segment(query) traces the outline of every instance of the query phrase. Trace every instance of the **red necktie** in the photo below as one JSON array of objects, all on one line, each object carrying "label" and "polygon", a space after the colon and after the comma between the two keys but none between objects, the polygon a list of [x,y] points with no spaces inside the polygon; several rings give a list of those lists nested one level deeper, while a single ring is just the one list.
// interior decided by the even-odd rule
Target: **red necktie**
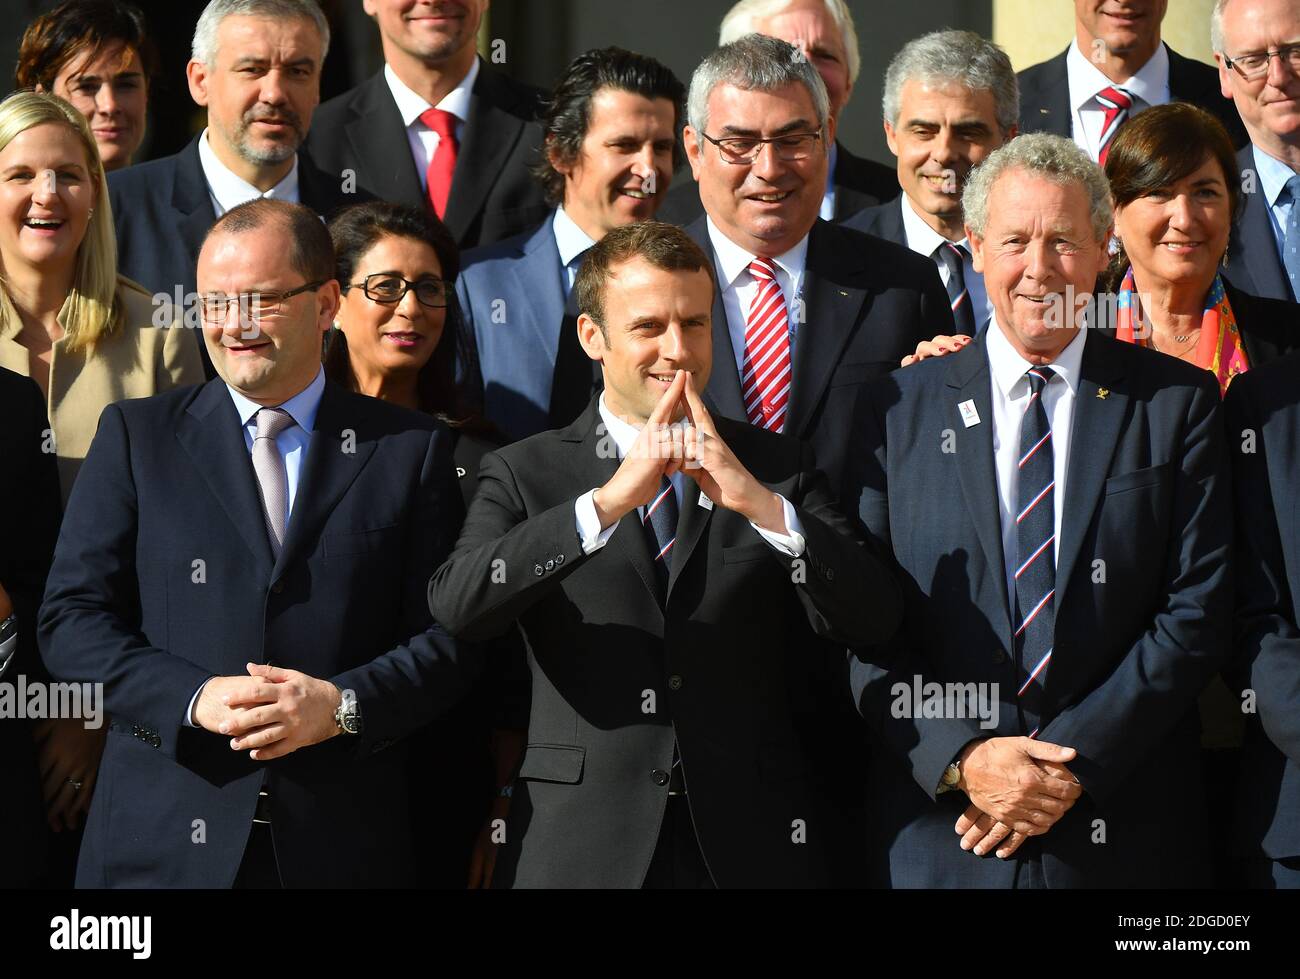
[{"label": "red necktie", "polygon": [[1132,98],[1123,88],[1107,87],[1094,96],[1104,109],[1104,119],[1099,144],[1099,164],[1104,166],[1106,161],[1110,144],[1118,130],[1126,120],[1132,105]]},{"label": "red necktie", "polygon": [[742,374],[742,394],[748,419],[751,424],[776,432],[782,432],[789,398],[791,363],[788,322],[785,300],[775,275],[776,269],[771,259],[759,257],[752,262],[747,268],[758,284],[758,290],[751,304],[745,334],[745,349]]},{"label": "red necktie", "polygon": [[440,219],[444,217],[457,158],[457,147],[455,135],[456,116],[444,110],[429,108],[419,116],[421,122],[439,135],[439,142],[427,168],[427,193],[431,206]]}]

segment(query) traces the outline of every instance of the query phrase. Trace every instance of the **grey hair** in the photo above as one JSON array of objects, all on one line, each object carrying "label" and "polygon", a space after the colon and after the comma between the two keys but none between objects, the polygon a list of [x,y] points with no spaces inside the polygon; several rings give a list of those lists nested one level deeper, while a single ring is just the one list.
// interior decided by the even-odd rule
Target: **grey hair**
[{"label": "grey hair", "polygon": [[233,15],[263,17],[273,19],[287,19],[300,18],[312,20],[322,40],[322,63],[329,50],[330,32],[328,23],[316,0],[210,0],[197,21],[192,41],[192,60],[211,66],[217,54],[217,36],[220,23],[227,17]]},{"label": "grey hair", "polygon": [[[739,0],[723,17],[720,28],[719,46],[731,43],[750,33],[756,33],[755,22],[779,13],[791,4],[794,0]],[[852,17],[845,0],[823,0],[829,14],[839,30],[843,41],[850,85],[856,83],[861,65],[858,37]]]},{"label": "grey hair", "polygon": [[1220,54],[1224,53],[1225,45],[1222,28],[1222,18],[1223,12],[1229,0],[1216,0],[1212,9],[1210,19],[1210,40],[1212,51]]},{"label": "grey hair", "polygon": [[973,32],[958,30],[945,30],[926,34],[907,43],[892,60],[885,75],[882,103],[883,118],[893,126],[898,125],[902,90],[908,80],[926,83],[955,82],[972,91],[989,90],[994,96],[996,119],[1004,137],[1018,123],[1020,103],[1017,78],[1009,58],[999,46]]},{"label": "grey hair", "polygon": [[706,132],[708,124],[708,102],[714,88],[720,84],[730,84],[747,91],[772,92],[792,83],[802,84],[808,89],[817,117],[818,128],[824,130],[829,114],[829,98],[823,81],[815,68],[798,49],[782,40],[754,33],[718,48],[704,59],[692,75],[688,98],[688,122],[697,133]]},{"label": "grey hair", "polygon": [[1045,133],[1034,133],[1016,137],[996,150],[969,174],[962,196],[963,214],[970,231],[980,238],[984,237],[988,219],[988,200],[996,182],[1007,170],[1020,169],[1063,186],[1078,182],[1087,193],[1093,234],[1096,241],[1104,241],[1113,224],[1113,212],[1110,189],[1104,173],[1071,139]]}]

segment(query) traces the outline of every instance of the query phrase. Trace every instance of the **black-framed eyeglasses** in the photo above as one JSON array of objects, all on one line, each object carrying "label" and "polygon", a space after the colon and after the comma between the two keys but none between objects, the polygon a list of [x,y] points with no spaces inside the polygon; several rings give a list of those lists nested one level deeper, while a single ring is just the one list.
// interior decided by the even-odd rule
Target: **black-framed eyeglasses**
[{"label": "black-framed eyeglasses", "polygon": [[1262,52],[1249,53],[1233,59],[1223,53],[1224,62],[1244,79],[1250,81],[1258,80],[1266,75],[1272,58],[1276,56],[1296,74],[1300,74],[1300,43]]},{"label": "black-framed eyeglasses", "polygon": [[232,295],[216,293],[208,293],[201,296],[201,313],[203,321],[211,325],[225,325],[231,303],[238,302],[241,317],[258,322],[262,317],[278,315],[284,301],[300,294],[318,289],[330,280],[324,279],[306,283],[291,290],[250,292]]},{"label": "black-framed eyeglasses", "polygon": [[361,288],[368,299],[381,304],[393,304],[399,302],[409,291],[414,290],[418,303],[429,308],[441,308],[447,306],[447,283],[442,279],[432,276],[425,276],[413,282],[393,273],[381,272],[366,276],[362,282],[351,283],[344,287],[344,292],[354,288]]},{"label": "black-framed eyeglasses", "polygon": [[708,141],[718,147],[722,161],[736,165],[751,164],[756,161],[764,144],[771,144],[778,158],[784,162],[797,162],[808,158],[823,135],[819,130],[815,132],[795,133],[766,138],[752,137],[727,137],[716,139],[703,132],[699,133]]}]

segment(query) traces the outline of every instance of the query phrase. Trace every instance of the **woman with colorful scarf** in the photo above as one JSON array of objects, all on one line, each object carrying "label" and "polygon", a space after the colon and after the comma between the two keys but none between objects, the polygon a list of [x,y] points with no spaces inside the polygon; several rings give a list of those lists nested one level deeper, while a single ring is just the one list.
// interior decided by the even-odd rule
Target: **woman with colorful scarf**
[{"label": "woman with colorful scarf", "polygon": [[1242,187],[1230,136],[1210,113],[1186,103],[1170,103],[1142,111],[1123,126],[1110,145],[1105,167],[1115,204],[1116,252],[1100,300],[1104,305],[1102,323],[1109,322],[1119,340],[1138,343],[1198,365],[1216,375],[1222,395],[1236,375],[1300,347],[1300,305],[1253,296],[1235,289],[1220,272]]}]

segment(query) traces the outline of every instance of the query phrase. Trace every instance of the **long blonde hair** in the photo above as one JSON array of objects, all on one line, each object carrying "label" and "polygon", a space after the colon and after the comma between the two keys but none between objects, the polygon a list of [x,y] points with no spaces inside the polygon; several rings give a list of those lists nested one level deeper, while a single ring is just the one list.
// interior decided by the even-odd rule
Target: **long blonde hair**
[{"label": "long blonde hair", "polygon": [[[59,314],[59,320],[64,329],[68,352],[90,347],[119,327],[122,309],[117,298],[117,250],[106,177],[95,141],[84,116],[64,100],[53,95],[19,91],[0,101],[0,152],[22,132],[39,125],[53,123],[67,125],[79,137],[86,154],[90,181],[95,188],[95,203],[85,235],[79,247],[72,286]],[[5,289],[0,289],[0,334],[10,334],[20,327],[19,315]],[[0,284],[4,284],[3,273],[0,269]]]}]

